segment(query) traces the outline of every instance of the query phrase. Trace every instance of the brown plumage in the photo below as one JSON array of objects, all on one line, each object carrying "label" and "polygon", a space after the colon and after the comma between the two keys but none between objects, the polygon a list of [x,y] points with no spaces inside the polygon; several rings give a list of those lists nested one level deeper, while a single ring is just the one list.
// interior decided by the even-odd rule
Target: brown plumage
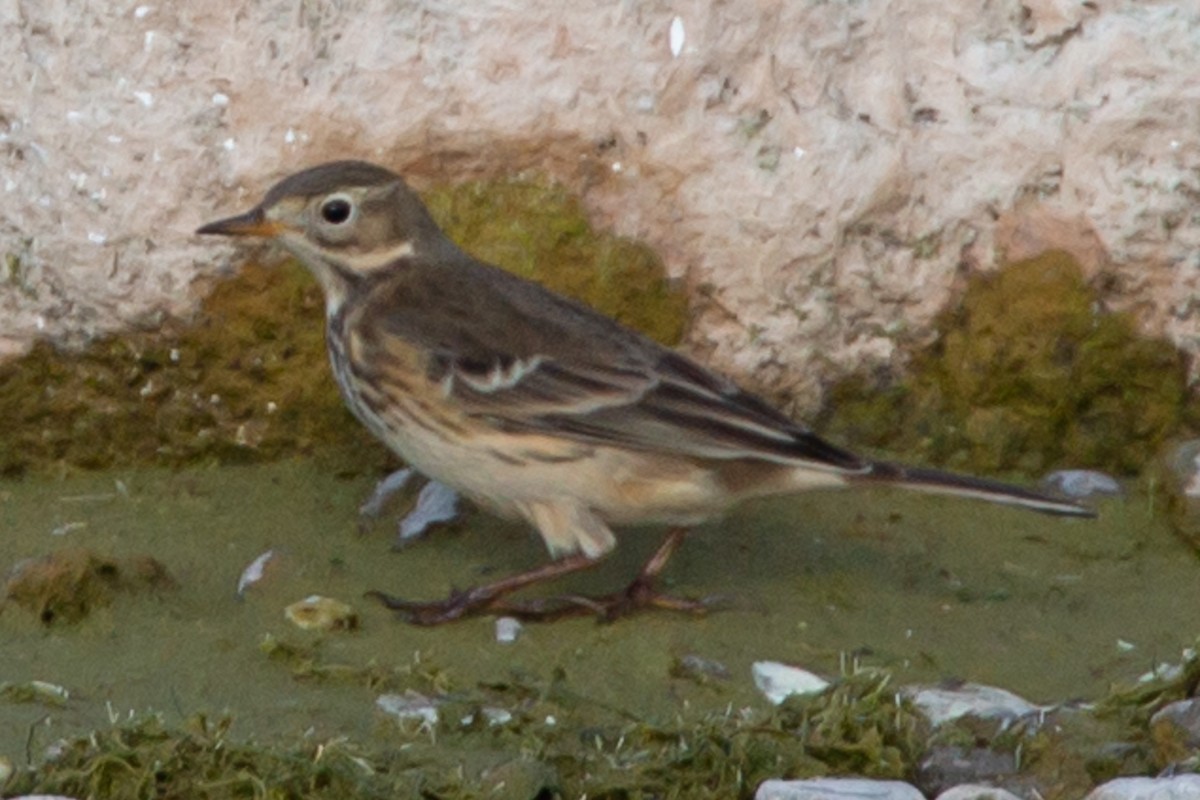
[{"label": "brown plumage", "polygon": [[481,611],[552,617],[587,607],[612,615],[646,604],[701,611],[700,604],[656,595],[650,584],[682,537],[675,531],[627,591],[591,603],[580,600],[515,603],[504,596],[536,581],[584,568],[616,546],[610,524],[656,521],[686,526],[720,513],[745,498],[816,488],[877,484],[972,497],[1053,514],[1087,516],[1092,513],[1076,504],[999,482],[866,459],[822,439],[722,376],[577,302],[469,256],[446,238],[402,178],[378,166],[354,161],[325,164],[291,176],[273,187],[259,206],[242,215],[206,225],[197,232],[272,237],[296,255],[320,281],[327,300],[327,339],[333,370],[347,404],[361,421],[411,465],[501,515],[524,518],[536,527],[557,562],[432,604],[382,598],[417,622],[434,623]]}]

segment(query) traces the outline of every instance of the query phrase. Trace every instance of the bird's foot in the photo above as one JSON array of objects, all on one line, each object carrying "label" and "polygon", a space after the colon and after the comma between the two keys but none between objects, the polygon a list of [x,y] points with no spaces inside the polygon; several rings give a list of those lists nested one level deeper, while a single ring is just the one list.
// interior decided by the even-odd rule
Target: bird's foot
[{"label": "bird's foot", "polygon": [[671,531],[631,583],[622,591],[601,596],[563,595],[519,601],[509,600],[508,595],[525,587],[590,567],[595,562],[582,555],[576,555],[488,584],[465,590],[455,590],[445,600],[428,602],[409,601],[376,590],[367,593],[410,623],[427,626],[436,625],[475,615],[512,616],[529,621],[549,621],[576,616],[597,616],[602,621],[612,621],[648,609],[663,609],[701,615],[724,604],[711,598],[699,600],[661,593],[656,586],[660,574],[673,553],[683,541],[687,530],[680,528]]},{"label": "bird's foot", "polygon": [[724,605],[718,598],[695,599],[666,594],[656,588],[655,581],[640,574],[622,591],[599,596],[564,595],[521,601],[502,600],[492,604],[489,613],[516,617],[525,621],[544,622],[579,616],[595,616],[600,622],[610,622],[647,610],[660,609],[687,613],[700,616]]},{"label": "bird's foot", "polygon": [[465,617],[488,613],[491,606],[498,599],[493,595],[488,593],[489,585],[466,590],[455,590],[443,601],[411,601],[378,591],[368,591],[365,596],[378,600],[387,608],[396,611],[401,618],[410,623],[422,626],[432,626],[447,623]]}]

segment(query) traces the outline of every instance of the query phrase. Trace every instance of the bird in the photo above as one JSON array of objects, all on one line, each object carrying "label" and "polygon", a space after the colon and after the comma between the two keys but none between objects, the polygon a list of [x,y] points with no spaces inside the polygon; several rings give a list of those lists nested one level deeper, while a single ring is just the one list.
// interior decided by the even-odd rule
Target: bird
[{"label": "bird", "polygon": [[[656,580],[690,528],[749,499],[811,490],[884,486],[972,498],[1063,516],[1094,517],[1093,510],[1074,502],[1003,482],[869,458],[826,440],[721,373],[658,343],[582,303],[473,257],[449,239],[401,175],[370,162],[345,159],[311,167],[278,181],[252,210],[198,227],[197,233],[274,240],[309,269],[324,293],[328,358],[344,402],[357,419],[410,466],[502,517],[527,521],[540,535],[552,559],[540,566],[431,601],[410,600],[378,591],[367,592],[412,624],[437,625],[470,616],[508,614],[540,621],[587,613],[609,620],[654,607],[704,614],[710,603],[660,592]],[[511,597],[519,590],[593,566],[618,544],[613,529],[645,522],[668,527],[662,543],[625,589],[595,598],[568,594],[524,601]]]}]

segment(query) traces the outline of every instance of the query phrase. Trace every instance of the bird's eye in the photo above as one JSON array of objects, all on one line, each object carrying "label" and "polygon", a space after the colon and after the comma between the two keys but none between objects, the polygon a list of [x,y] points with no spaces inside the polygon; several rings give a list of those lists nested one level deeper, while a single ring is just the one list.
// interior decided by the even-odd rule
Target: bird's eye
[{"label": "bird's eye", "polygon": [[325,200],[320,207],[320,213],[323,220],[333,225],[341,225],[350,219],[353,213],[353,206],[349,199],[339,195]]}]

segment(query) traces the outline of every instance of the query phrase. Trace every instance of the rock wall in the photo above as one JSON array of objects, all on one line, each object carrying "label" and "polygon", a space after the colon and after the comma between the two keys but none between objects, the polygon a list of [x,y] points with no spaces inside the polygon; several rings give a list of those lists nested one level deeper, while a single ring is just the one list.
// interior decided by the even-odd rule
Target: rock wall
[{"label": "rock wall", "polygon": [[0,50],[8,54],[0,88],[0,354],[20,353],[39,335],[75,344],[108,330],[187,313],[196,304],[193,281],[229,265],[233,251],[190,234],[198,223],[249,206],[277,177],[330,157],[367,157],[405,171],[417,186],[528,169],[550,175],[581,193],[597,224],[649,241],[693,296],[692,346],[714,364],[804,406],[816,400],[823,380],[856,367],[890,364],[901,345],[927,340],[933,315],[954,299],[963,274],[1055,245],[1075,251],[1114,307],[1135,310],[1148,334],[1165,334],[1194,357],[1200,348],[1200,8],[1194,2],[1017,0],[850,2],[585,2],[442,2],[254,0],[198,4],[0,0]]}]

